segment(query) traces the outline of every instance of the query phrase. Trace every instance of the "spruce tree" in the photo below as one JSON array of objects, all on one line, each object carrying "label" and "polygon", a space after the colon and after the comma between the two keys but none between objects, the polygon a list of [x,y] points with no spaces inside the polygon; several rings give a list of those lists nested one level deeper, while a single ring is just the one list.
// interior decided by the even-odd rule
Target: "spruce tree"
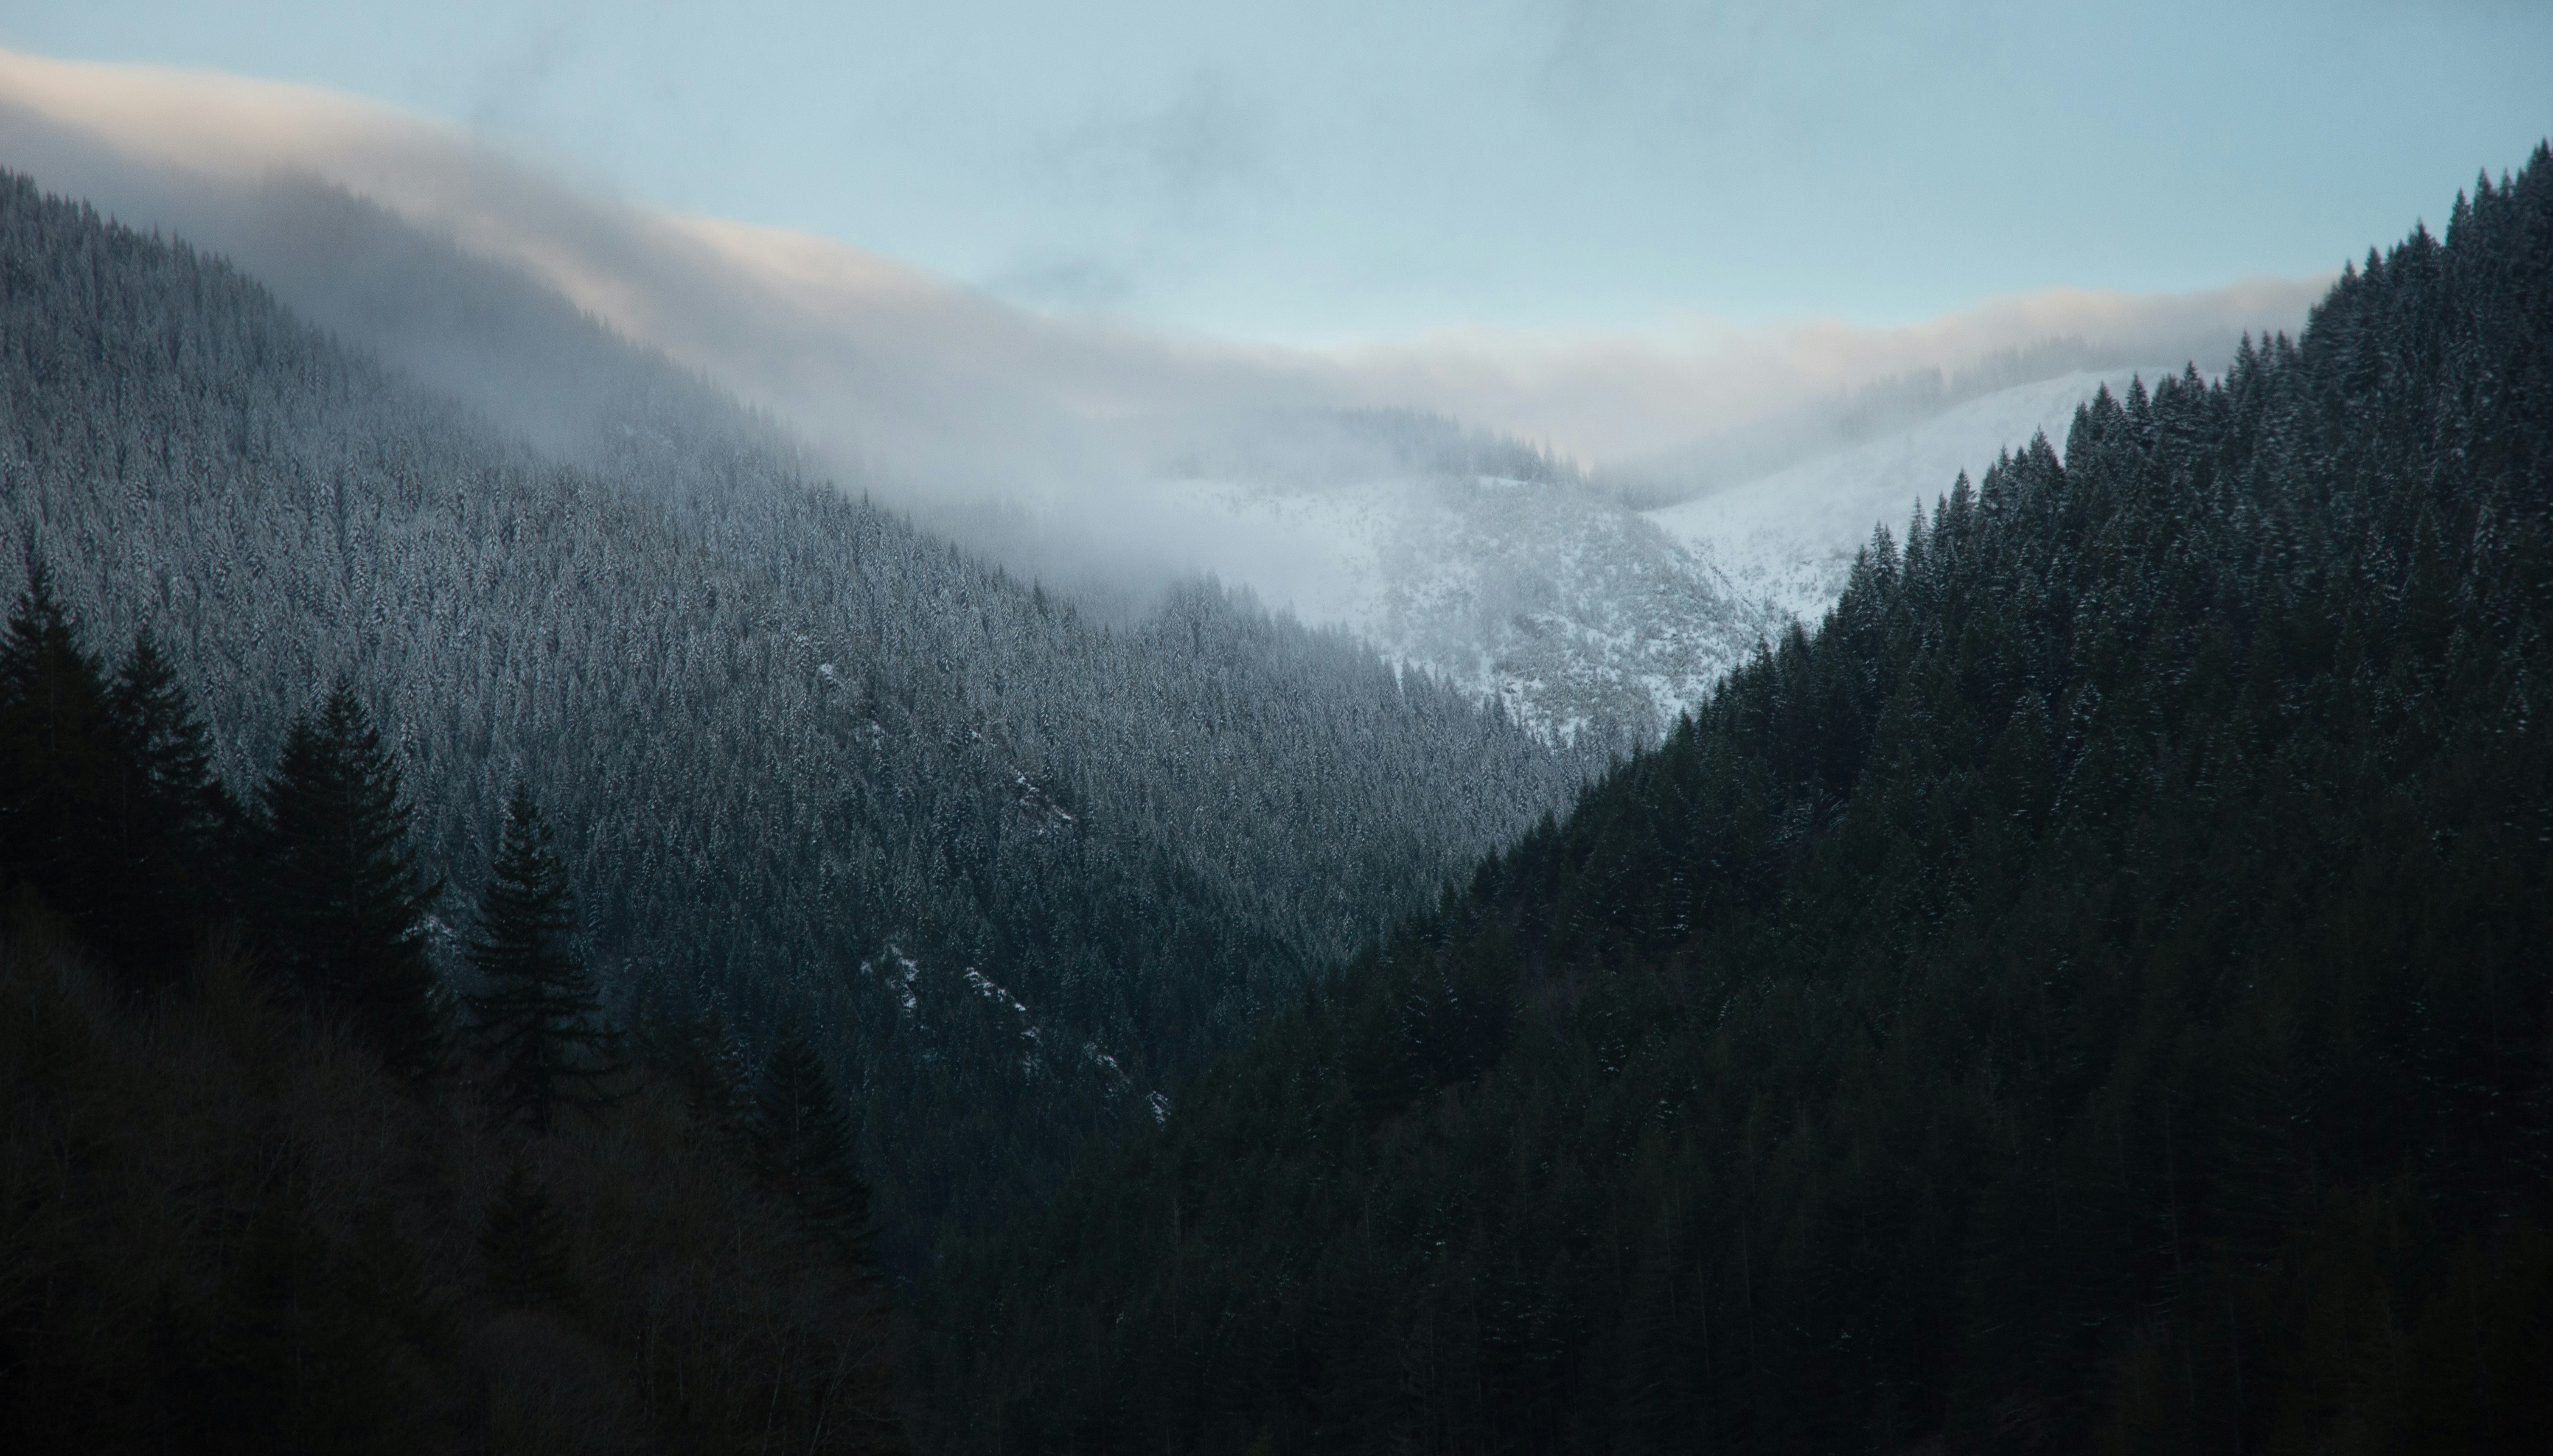
[{"label": "spruce tree", "polygon": [[564,863],[553,848],[552,834],[525,787],[517,786],[508,801],[506,822],[466,955],[481,988],[464,998],[479,1045],[498,1062],[497,1104],[509,1117],[526,1116],[544,1132],[561,1102],[588,1105],[597,1100],[596,1081],[610,1071],[614,1038],[604,1026],[597,988],[572,943],[575,909]]},{"label": "spruce tree", "polygon": [[784,1034],[768,1059],[745,1117],[747,1147],[756,1172],[786,1196],[814,1231],[836,1245],[854,1265],[866,1267],[875,1261],[868,1221],[870,1192],[856,1172],[848,1121],[819,1056],[804,1035],[793,1031]]},{"label": "spruce tree", "polygon": [[212,772],[208,734],[148,628],[139,632],[104,696],[114,759],[106,806],[115,856],[124,877],[126,908],[117,942],[138,968],[173,966],[227,899],[221,853],[239,826],[239,807]]},{"label": "spruce tree", "polygon": [[565,1219],[542,1184],[518,1158],[492,1199],[477,1241],[487,1263],[490,1288],[500,1302],[510,1307],[527,1307],[564,1300],[570,1292]]},{"label": "spruce tree", "polygon": [[188,838],[208,838],[233,807],[211,768],[210,736],[152,632],[142,628],[105,692],[107,713],[121,755],[130,766],[129,780],[118,788],[131,798],[127,814],[150,814]]},{"label": "spruce tree", "polygon": [[104,793],[114,762],[105,723],[106,689],[99,663],[80,647],[75,624],[54,595],[47,566],[30,551],[27,578],[0,641],[0,885],[31,885],[53,910],[92,936],[108,916],[115,876],[102,822]]},{"label": "spruce tree", "polygon": [[315,722],[304,718],[289,729],[277,770],[262,793],[265,849],[259,906],[269,947],[288,982],[307,1003],[351,1015],[394,1071],[419,1078],[440,1066],[446,1041],[447,1004],[427,952],[428,914],[442,887],[424,873],[408,840],[410,811],[401,794],[397,771],[349,681],[340,678]]},{"label": "spruce tree", "polygon": [[130,973],[164,975],[180,961],[217,909],[221,841],[236,822],[235,807],[212,773],[205,731],[147,629],[112,678],[80,644],[77,624],[56,597],[44,562],[30,558],[28,579],[0,641],[0,882],[27,883],[94,949]]}]

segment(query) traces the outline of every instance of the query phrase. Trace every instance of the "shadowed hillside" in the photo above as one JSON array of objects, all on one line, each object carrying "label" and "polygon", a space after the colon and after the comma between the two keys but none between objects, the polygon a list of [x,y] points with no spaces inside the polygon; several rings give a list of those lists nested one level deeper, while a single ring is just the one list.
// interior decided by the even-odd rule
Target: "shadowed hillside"
[{"label": "shadowed hillside", "polygon": [[2457,203],[2443,242],[2423,231],[2343,276],[2299,338],[2249,345],[2220,385],[2189,375],[2099,396],[2075,416],[2061,461],[2044,439],[1948,494],[1899,541],[1875,537],[1826,621],[1760,653],[1671,735],[1347,967],[1198,1079],[1161,1135],[1089,1158],[1051,1209],[979,1248],[934,1312],[932,1447],[975,1451],[2534,1451],[2553,1438],[2540,1375],[2553,1367],[2553,150]]}]

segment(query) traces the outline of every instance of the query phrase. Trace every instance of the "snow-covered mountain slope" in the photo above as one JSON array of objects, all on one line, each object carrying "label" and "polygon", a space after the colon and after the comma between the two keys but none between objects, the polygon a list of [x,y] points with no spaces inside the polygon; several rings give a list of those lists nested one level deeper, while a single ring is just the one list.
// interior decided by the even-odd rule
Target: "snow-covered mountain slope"
[{"label": "snow-covered mountain slope", "polygon": [[1708,560],[1618,504],[1570,482],[1443,473],[1311,486],[1189,480],[1160,486],[1162,511],[1219,524],[1193,533],[1218,571],[1252,584],[1307,619],[1347,628],[1375,643],[1396,662],[1504,705],[1514,718],[1542,735],[1571,739],[1592,727],[1651,734],[1669,724],[1778,621],[1736,593]]},{"label": "snow-covered mountain slope", "polygon": [[1682,504],[1641,513],[1566,475],[1528,481],[1448,468],[1276,484],[1254,478],[1181,479],[1156,485],[1147,512],[1155,527],[1191,542],[1201,563],[1309,620],[1354,630],[1400,663],[1503,704],[1516,719],[1543,736],[1570,737],[1592,725],[1615,725],[1634,733],[1657,732],[1794,616],[1813,622],[1840,591],[1852,554],[1881,522],[1899,531],[1917,499],[1929,502],[2042,431],[2060,441],[2076,406],[2103,386],[2123,392],[2132,377],[2166,373],[2155,368],[2067,374],[1971,399],[1899,431]]},{"label": "snow-covered mountain slope", "polygon": [[1728,578],[1738,597],[1814,622],[1839,594],[1853,554],[1881,523],[1901,533],[1917,502],[1933,503],[1963,471],[1977,479],[2005,450],[2018,449],[2043,430],[2060,448],[2074,409],[2102,387],[2123,393],[2133,376],[2153,381],[2179,369],[2158,366],[2134,370],[2076,373],[2014,388],[1965,402],[1911,428],[1686,503],[1647,512],[1647,519],[1675,540],[1709,557]]},{"label": "snow-covered mountain slope", "polygon": [[[862,1151],[890,1236],[918,1246],[943,1215],[965,1217],[1058,1177],[1072,1145],[1245,1035],[1252,1019],[1576,793],[1593,757],[1550,752],[1453,691],[1408,677],[1338,634],[1308,632],[1190,583],[1162,593],[1143,615],[1106,622],[809,475],[778,430],[534,289],[444,258],[452,312],[509,327],[448,336],[522,380],[534,366],[589,366],[588,396],[553,418],[560,455],[312,328],[220,259],[124,229],[0,173],[0,604],[18,594],[23,546],[46,561],[90,649],[114,655],[148,626],[200,706],[220,773],[244,789],[264,779],[291,724],[338,679],[354,682],[397,754],[418,855],[459,897],[486,877],[494,810],[516,783],[540,797],[582,898],[583,949],[626,1020],[671,1028],[718,1004],[749,1033],[798,1019],[851,1087],[872,1140]],[[896,986],[857,972],[885,947],[929,969]],[[1081,1060],[1027,1056],[1038,1041],[1105,1049]],[[505,347],[522,336],[544,344],[525,366]]]}]

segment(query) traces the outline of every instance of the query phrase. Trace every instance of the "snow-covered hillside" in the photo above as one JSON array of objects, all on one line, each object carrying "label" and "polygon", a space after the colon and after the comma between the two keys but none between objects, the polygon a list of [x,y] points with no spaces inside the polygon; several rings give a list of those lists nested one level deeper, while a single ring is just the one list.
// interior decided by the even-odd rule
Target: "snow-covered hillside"
[{"label": "snow-covered hillside", "polygon": [[1306,487],[1182,480],[1162,487],[1162,510],[1220,522],[1218,532],[1190,531],[1218,573],[1245,582],[1306,619],[1354,630],[1399,663],[1499,702],[1537,733],[1570,738],[1594,723],[1653,733],[1698,697],[1777,621],[1734,591],[1704,557],[1616,503],[1577,484],[1444,473]]},{"label": "snow-covered hillside", "polygon": [[1596,722],[1657,732],[1794,616],[1814,622],[1840,590],[1851,556],[1879,522],[1901,531],[1914,502],[1943,495],[1962,470],[1973,477],[2042,430],[2060,442],[2075,407],[2105,384],[2116,392],[2146,370],[2068,374],[1970,400],[1902,430],[1694,501],[1642,514],[1572,479],[1523,480],[1452,470],[1274,484],[1234,479],[1181,479],[1159,484],[1147,509],[1155,528],[1190,542],[1201,563],[1311,621],[1345,627],[1373,641],[1398,662],[1500,702],[1537,733],[1567,736]]},{"label": "snow-covered hillside", "polygon": [[1961,404],[1914,427],[1683,504],[1647,512],[1647,518],[1680,543],[1708,556],[1726,574],[1740,596],[1813,622],[1839,594],[1852,556],[1880,523],[1901,534],[1916,502],[1933,503],[1964,471],[1974,480],[2005,450],[2018,449],[2043,430],[2060,448],[2075,407],[2104,386],[2123,393],[2133,376],[2153,381],[2178,368],[2149,367],[2136,370],[2073,374],[2006,390]]}]

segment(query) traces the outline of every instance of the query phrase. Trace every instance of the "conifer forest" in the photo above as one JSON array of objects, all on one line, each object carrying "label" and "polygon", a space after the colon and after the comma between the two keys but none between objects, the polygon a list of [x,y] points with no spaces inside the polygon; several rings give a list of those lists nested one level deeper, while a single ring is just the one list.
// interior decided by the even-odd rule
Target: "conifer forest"
[{"label": "conifer forest", "polygon": [[[583,402],[540,429],[299,314],[242,265],[7,171],[0,199],[0,1446],[32,1452],[1807,1453],[2553,1451],[2553,149],[2342,272],[2297,332],[2244,338],[2229,367],[2139,376],[1870,536],[1818,620],[1636,579],[1755,644],[1669,726],[1588,710],[1566,728],[1205,576],[1127,608],[1038,581],[832,475],[768,413],[438,237],[406,238],[456,293],[586,374]],[[1601,488],[1536,445],[1406,412],[1352,427],[1511,494]],[[1577,648],[1517,616],[1498,628],[1554,663]]]}]

